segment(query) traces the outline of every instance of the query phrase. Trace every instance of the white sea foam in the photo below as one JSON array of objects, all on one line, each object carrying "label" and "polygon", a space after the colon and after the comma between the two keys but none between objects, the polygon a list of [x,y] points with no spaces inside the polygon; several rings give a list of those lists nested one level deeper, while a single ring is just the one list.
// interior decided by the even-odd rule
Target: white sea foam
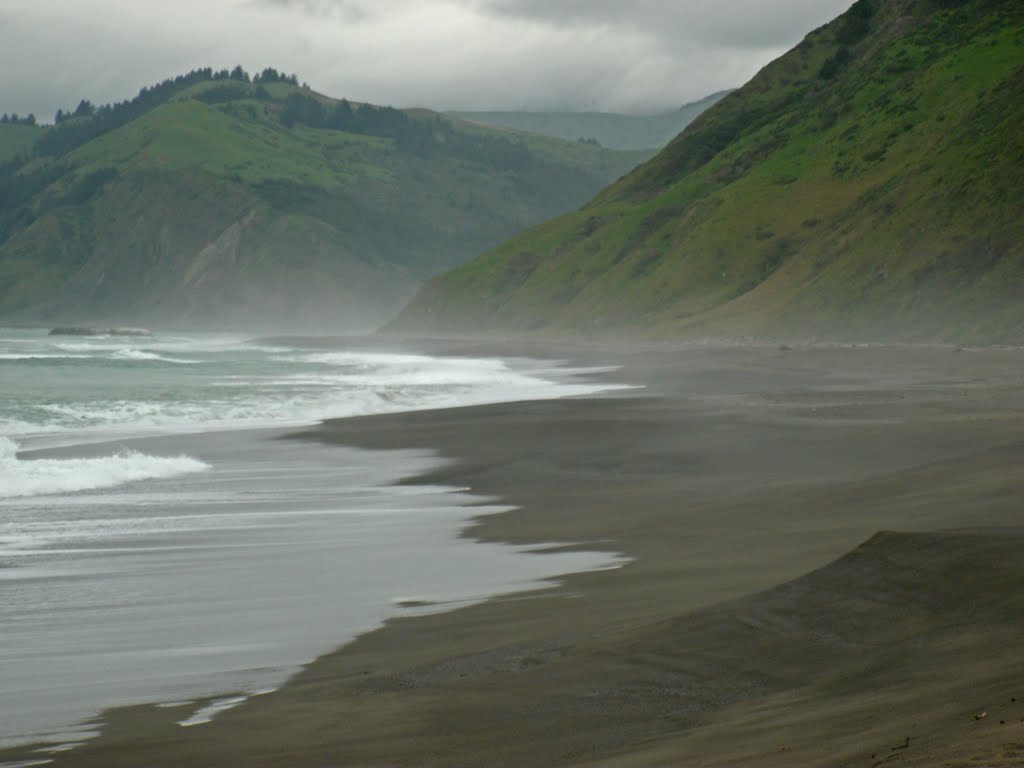
[{"label": "white sea foam", "polygon": [[8,460],[17,458],[18,446],[14,441],[4,437],[0,437],[0,461]]},{"label": "white sea foam", "polygon": [[[157,336],[140,340],[106,337],[61,340],[30,334],[0,340],[0,359],[8,355],[12,397],[5,402],[0,391],[0,433],[36,447],[66,445],[98,439],[158,433],[301,425],[324,419],[401,411],[590,394],[618,387],[571,380],[557,365],[509,365],[504,360],[355,351],[329,351],[256,345],[234,336]],[[62,365],[75,362],[73,375]]]},{"label": "white sea foam", "polygon": [[186,719],[179,722],[179,726],[188,727],[209,723],[215,717],[222,712],[235,707],[245,702],[249,696],[235,696],[218,699],[197,710],[193,715]]},{"label": "white sea foam", "polygon": [[114,359],[141,361],[157,361],[178,364],[198,364],[202,362],[198,360],[177,358],[169,357],[141,349],[133,348],[116,349],[113,354]]},{"label": "white sea foam", "polygon": [[89,359],[92,355],[80,354],[66,354],[44,353],[0,353],[0,360],[16,361],[31,360],[48,360],[71,359]]},{"label": "white sea foam", "polygon": [[342,368],[354,374],[360,374],[384,372],[395,376],[419,373],[431,373],[439,382],[456,378],[461,381],[487,380],[510,372],[508,366],[503,360],[492,358],[436,357],[408,354],[380,353],[327,352],[277,356],[276,360]]},{"label": "white sea foam", "polygon": [[287,348],[250,344],[245,337],[220,335],[214,336],[157,336],[134,342],[127,342],[123,337],[96,337],[75,341],[64,341],[52,343],[54,347],[67,351],[78,352],[116,351],[127,348],[139,348],[152,351],[179,353],[183,352],[188,353],[234,351],[243,348],[253,351],[274,352],[288,352]]},{"label": "white sea foam", "polygon": [[8,438],[0,437],[0,498],[48,495],[113,487],[139,480],[170,477],[205,470],[209,465],[187,456],[167,457],[150,456],[134,451],[127,451],[111,456],[96,458],[50,459],[18,459],[18,445]]},{"label": "white sea foam", "polygon": [[90,347],[86,345],[79,345],[79,351],[70,351],[55,353],[26,352],[0,353],[0,361],[52,360],[88,360],[92,359],[105,360],[156,361],[177,364],[197,364],[203,362],[199,360],[169,357],[145,350],[131,347],[107,348]]},{"label": "white sea foam", "polygon": [[421,370],[371,370],[361,373],[300,373],[269,376],[254,375],[211,382],[202,399],[185,397],[170,399],[103,399],[90,402],[68,401],[36,405],[36,410],[47,418],[32,422],[0,419],[0,425],[7,434],[16,435],[63,430],[103,430],[108,428],[148,431],[184,431],[304,424],[324,419],[409,410],[590,394],[601,390],[618,389],[615,385],[560,384],[502,369],[443,368],[433,369],[426,365]]}]

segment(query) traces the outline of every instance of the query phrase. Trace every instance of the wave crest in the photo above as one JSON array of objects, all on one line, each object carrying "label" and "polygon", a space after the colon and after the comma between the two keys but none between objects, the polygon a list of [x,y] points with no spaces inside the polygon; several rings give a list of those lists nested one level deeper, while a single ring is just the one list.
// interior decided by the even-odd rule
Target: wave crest
[{"label": "wave crest", "polygon": [[140,480],[165,478],[207,470],[210,465],[186,455],[171,457],[152,456],[134,451],[126,451],[110,456],[93,458],[43,459],[18,459],[18,445],[8,438],[0,437],[0,498],[52,495],[113,487]]}]

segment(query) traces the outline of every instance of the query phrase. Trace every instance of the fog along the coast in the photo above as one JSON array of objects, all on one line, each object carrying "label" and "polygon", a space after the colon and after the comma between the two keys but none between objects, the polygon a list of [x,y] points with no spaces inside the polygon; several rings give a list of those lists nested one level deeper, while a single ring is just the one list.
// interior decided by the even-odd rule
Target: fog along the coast
[{"label": "fog along the coast", "polygon": [[120,0],[13,2],[0,13],[0,63],[25,74],[0,87],[0,703],[0,764],[72,766],[300,766],[1011,765],[1020,763],[1024,716],[1022,481],[1024,294],[1024,11],[1013,0],[715,3],[364,2],[360,0],[218,0],[161,11]]}]

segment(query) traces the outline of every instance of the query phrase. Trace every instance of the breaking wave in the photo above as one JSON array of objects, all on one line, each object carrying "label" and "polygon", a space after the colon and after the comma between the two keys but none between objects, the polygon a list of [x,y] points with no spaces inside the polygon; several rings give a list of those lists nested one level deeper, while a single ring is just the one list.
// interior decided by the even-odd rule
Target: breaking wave
[{"label": "breaking wave", "polygon": [[8,438],[0,437],[0,497],[18,497],[60,494],[113,487],[140,480],[171,477],[209,469],[207,464],[187,456],[167,457],[151,456],[133,451],[126,451],[106,457],[57,459],[18,459],[18,445]]}]

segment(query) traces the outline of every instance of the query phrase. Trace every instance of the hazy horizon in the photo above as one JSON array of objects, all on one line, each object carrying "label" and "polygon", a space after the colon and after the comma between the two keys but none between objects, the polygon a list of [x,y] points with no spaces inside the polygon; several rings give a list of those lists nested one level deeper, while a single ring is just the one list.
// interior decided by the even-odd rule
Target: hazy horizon
[{"label": "hazy horizon", "polygon": [[784,0],[769,9],[750,0],[715,3],[703,0],[683,5],[665,0],[647,0],[626,8],[611,2],[563,2],[554,7],[531,0],[450,0],[443,2],[325,0],[184,0],[171,11],[121,0],[98,0],[86,6],[67,0],[8,0],[0,11],[0,60],[8,71],[23,73],[0,84],[0,112],[36,115],[40,122],[50,122],[56,110],[72,108],[83,98],[98,104],[131,98],[141,88],[199,67],[230,68],[239,63],[251,73],[269,67],[295,74],[314,89],[334,97],[385,105],[452,110],[594,111],[645,114],[665,112],[724,89],[737,87],[811,31],[844,11],[850,0]]}]

